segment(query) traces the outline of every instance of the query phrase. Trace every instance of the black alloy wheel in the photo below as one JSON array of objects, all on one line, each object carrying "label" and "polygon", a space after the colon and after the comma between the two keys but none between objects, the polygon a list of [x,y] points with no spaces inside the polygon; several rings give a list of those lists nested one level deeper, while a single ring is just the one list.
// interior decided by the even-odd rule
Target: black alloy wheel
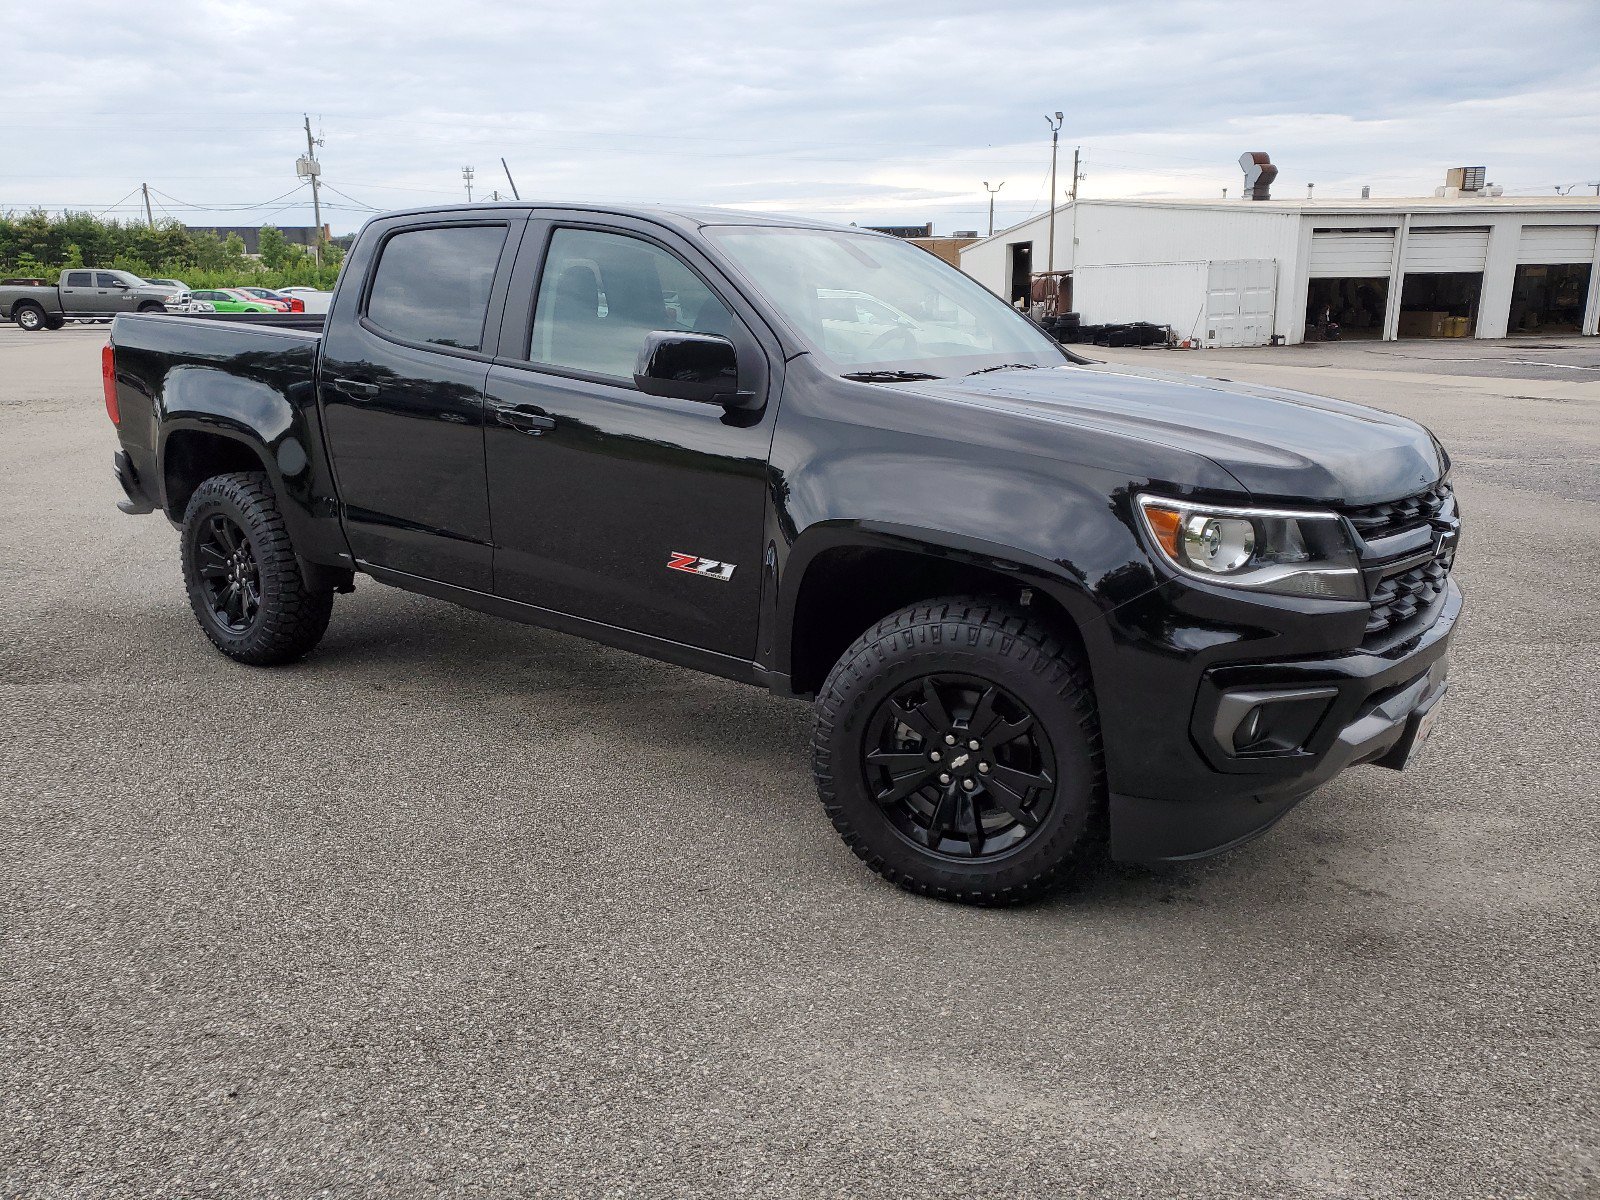
[{"label": "black alloy wheel", "polygon": [[305,577],[268,476],[257,471],[216,475],[198,484],[185,509],[181,544],[183,575],[190,605],[205,635],[217,649],[234,660],[254,666],[270,666],[294,661],[313,649],[325,631],[332,613],[332,587],[310,585]]},{"label": "black alloy wheel", "polygon": [[213,512],[196,530],[194,549],[195,560],[210,619],[227,635],[237,637],[247,634],[259,617],[261,607],[260,572],[248,538],[241,527],[227,515]]},{"label": "black alloy wheel", "polygon": [[970,675],[939,672],[908,681],[880,704],[868,722],[861,763],[869,791],[899,833],[918,846],[949,858],[973,860],[1009,853],[1032,836],[1047,818],[1055,798],[1056,765],[1049,736],[1024,702],[996,684]]},{"label": "black alloy wheel", "polygon": [[1105,830],[1106,782],[1094,688],[1075,637],[1051,618],[1005,599],[956,595],[917,603],[884,617],[845,650],[816,695],[812,769],[824,810],[847,845],[870,868],[901,888],[949,900],[982,905],[1018,904],[1046,894],[1071,879]]}]

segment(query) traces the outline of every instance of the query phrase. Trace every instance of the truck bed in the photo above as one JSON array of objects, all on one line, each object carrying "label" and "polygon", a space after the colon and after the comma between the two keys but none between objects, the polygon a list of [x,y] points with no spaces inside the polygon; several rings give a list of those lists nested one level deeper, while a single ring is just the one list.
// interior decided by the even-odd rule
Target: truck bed
[{"label": "truck bed", "polygon": [[196,320],[246,324],[281,329],[321,332],[325,326],[327,314],[297,313],[259,313],[177,312],[164,315]]},{"label": "truck bed", "polygon": [[155,314],[117,316],[110,331],[120,410],[117,419],[120,437],[135,478],[148,483],[147,498],[160,503],[160,441],[176,429],[226,436],[232,428],[268,436],[268,471],[278,468],[277,455],[287,442],[295,442],[286,461],[300,466],[315,449],[314,390],[322,317],[280,316],[248,318]]}]

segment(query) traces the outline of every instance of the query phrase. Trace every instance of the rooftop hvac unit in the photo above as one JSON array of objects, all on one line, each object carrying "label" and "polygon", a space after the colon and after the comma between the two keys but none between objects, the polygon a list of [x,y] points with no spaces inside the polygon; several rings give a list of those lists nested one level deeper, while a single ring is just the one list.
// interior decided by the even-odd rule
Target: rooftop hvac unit
[{"label": "rooftop hvac unit", "polygon": [[1445,187],[1456,188],[1463,192],[1475,192],[1484,188],[1486,176],[1486,167],[1477,166],[1473,167],[1458,167],[1447,170]]}]

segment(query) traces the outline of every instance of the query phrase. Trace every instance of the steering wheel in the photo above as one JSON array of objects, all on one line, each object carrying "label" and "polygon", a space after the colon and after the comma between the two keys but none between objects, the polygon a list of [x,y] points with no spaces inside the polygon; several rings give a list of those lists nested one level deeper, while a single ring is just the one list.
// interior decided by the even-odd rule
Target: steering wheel
[{"label": "steering wheel", "polygon": [[870,343],[868,349],[873,351],[884,350],[894,347],[904,350],[909,353],[917,349],[917,341],[913,332],[905,326],[896,326],[887,330]]}]

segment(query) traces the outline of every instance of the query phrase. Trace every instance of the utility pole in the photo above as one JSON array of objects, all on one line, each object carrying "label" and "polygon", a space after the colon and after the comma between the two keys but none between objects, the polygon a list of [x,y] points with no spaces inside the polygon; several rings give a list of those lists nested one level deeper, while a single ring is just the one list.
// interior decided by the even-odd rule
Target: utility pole
[{"label": "utility pole", "polygon": [[1078,182],[1086,177],[1080,173],[1080,159],[1081,147],[1074,147],[1074,153],[1073,170],[1070,191],[1070,198],[1072,202],[1076,202],[1078,191]]},{"label": "utility pole", "polygon": [[473,166],[463,166],[462,171],[462,175],[465,182],[468,203],[472,203],[472,194],[473,180],[475,172]]},{"label": "utility pole", "polygon": [[315,226],[314,237],[314,262],[319,268],[321,264],[321,245],[323,238],[323,226],[320,213],[320,163],[316,160],[315,149],[322,141],[313,137],[307,113],[304,125],[307,141],[307,156],[298,164],[300,177],[309,179],[312,188]]},{"label": "utility pole", "polygon": [[147,183],[141,184],[144,206],[146,211],[148,228],[154,230],[154,225],[149,188]]},{"label": "utility pole", "polygon": [[994,231],[995,194],[1005,185],[1003,181],[991,188],[988,182],[984,180],[983,185],[989,195],[989,220],[988,235],[992,236]]},{"label": "utility pole", "polygon": [[502,155],[501,159],[502,165],[513,193],[514,198],[520,201],[520,196],[505,159]]},{"label": "utility pole", "polygon": [[1045,117],[1052,131],[1052,155],[1050,179],[1050,195],[1048,207],[1049,223],[1047,262],[1047,274],[1054,276],[1054,246],[1056,193],[1057,179],[1056,173],[1057,165],[1058,135],[1063,121],[1063,113],[1057,110],[1053,118]]}]

